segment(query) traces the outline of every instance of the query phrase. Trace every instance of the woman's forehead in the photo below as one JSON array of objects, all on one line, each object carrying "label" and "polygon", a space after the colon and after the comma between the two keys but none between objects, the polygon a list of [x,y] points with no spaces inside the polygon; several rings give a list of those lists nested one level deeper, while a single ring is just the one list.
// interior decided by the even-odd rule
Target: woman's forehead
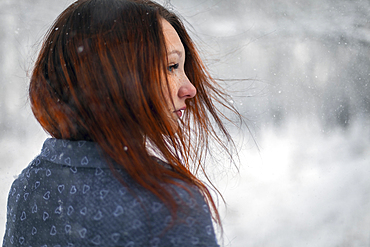
[{"label": "woman's forehead", "polygon": [[179,36],[178,35],[176,31],[171,24],[167,21],[163,19],[161,20],[163,32],[165,39],[167,51],[168,55],[172,54],[176,54],[177,53],[180,57],[183,53],[184,55],[184,47]]}]

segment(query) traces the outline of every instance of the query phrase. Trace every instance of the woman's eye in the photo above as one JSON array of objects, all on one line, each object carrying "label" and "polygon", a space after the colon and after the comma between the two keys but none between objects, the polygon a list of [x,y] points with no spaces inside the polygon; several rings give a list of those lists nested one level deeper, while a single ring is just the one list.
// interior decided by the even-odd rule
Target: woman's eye
[{"label": "woman's eye", "polygon": [[176,64],[170,65],[168,68],[169,72],[173,72],[173,70],[178,68],[179,66],[179,65],[177,62]]}]

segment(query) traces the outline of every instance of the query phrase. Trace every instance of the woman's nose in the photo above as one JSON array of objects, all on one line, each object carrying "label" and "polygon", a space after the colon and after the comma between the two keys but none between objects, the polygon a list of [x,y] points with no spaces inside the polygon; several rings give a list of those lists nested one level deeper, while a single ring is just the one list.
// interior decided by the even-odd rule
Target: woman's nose
[{"label": "woman's nose", "polygon": [[197,92],[196,88],[194,86],[190,81],[186,75],[184,75],[181,81],[181,84],[178,93],[178,97],[181,98],[191,98],[195,97],[195,96]]}]

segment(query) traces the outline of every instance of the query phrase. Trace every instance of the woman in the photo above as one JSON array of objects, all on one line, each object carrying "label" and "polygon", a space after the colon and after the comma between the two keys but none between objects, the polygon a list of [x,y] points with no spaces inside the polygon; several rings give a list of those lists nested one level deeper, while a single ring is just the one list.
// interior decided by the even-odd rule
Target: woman
[{"label": "woman", "polygon": [[3,245],[10,246],[218,246],[215,236],[211,217],[220,225],[219,214],[208,189],[191,171],[191,164],[195,164],[195,171],[204,170],[203,162],[208,150],[209,138],[213,138],[229,152],[211,125],[211,120],[215,122],[228,141],[232,141],[219,117],[212,101],[223,102],[225,96],[206,71],[188,34],[177,16],[154,2],[143,0],[79,0],[67,8],[57,19],[47,34],[34,68],[30,84],[29,93],[32,110],[36,118],[42,126],[53,138],[46,140],[40,155],[36,157],[14,182],[10,191],[8,201],[7,225]]}]

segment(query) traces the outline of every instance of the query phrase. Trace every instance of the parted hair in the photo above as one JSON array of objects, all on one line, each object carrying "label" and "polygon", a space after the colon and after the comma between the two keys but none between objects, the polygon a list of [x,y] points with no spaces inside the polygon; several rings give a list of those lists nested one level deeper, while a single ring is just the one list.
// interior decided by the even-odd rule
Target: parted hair
[{"label": "parted hair", "polygon": [[[174,14],[155,2],[143,0],[78,0],[59,15],[45,37],[31,76],[29,94],[32,111],[43,128],[52,136],[60,139],[93,141],[99,145],[106,156],[115,162],[109,162],[112,172],[119,177],[116,166],[127,171],[130,176],[164,202],[174,215],[178,209],[174,194],[166,188],[166,184],[175,184],[186,188],[183,183],[195,186],[202,192],[213,213],[213,219],[220,224],[220,218],[214,201],[206,185],[194,176],[194,171],[204,170],[204,158],[210,150],[210,139],[214,139],[222,147],[227,149],[225,142],[233,142],[222,121],[223,116],[215,107],[216,102],[229,108],[225,99],[227,96],[207,71],[199,56],[195,46],[179,18]],[[197,91],[196,97],[186,100],[187,109],[179,123],[179,128],[173,128],[173,120],[169,119],[165,96],[169,94],[163,84],[168,84],[166,46],[161,24],[162,19],[167,20],[177,32],[185,49],[185,73]],[[170,169],[157,163],[152,156],[153,151],[169,165]],[[147,148],[149,142],[152,151]]]}]

